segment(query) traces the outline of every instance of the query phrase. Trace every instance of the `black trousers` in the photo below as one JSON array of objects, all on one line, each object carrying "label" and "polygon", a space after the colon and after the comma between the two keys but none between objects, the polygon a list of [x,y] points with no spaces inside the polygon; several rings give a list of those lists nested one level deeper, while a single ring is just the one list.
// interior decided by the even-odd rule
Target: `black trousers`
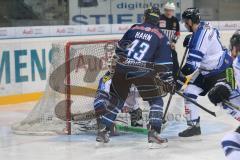
[{"label": "black trousers", "polygon": [[228,83],[226,76],[226,71],[224,71],[222,72],[212,76],[209,76],[207,77],[200,74],[193,82],[191,80],[190,83],[191,84],[195,85],[203,89],[203,91],[200,95],[200,96],[204,96],[214,87],[216,83],[223,82]]},{"label": "black trousers", "polygon": [[140,95],[143,99],[144,100],[148,100],[155,97],[159,97],[160,95],[159,93],[160,91],[158,87],[155,82],[154,77],[154,73],[150,73],[146,74],[143,76],[138,76],[132,77],[129,72],[124,73],[124,72],[116,70],[116,71],[112,79],[111,87],[110,90],[111,94],[113,94],[119,97],[123,101],[125,101],[127,97],[132,84],[134,84],[137,88]]}]

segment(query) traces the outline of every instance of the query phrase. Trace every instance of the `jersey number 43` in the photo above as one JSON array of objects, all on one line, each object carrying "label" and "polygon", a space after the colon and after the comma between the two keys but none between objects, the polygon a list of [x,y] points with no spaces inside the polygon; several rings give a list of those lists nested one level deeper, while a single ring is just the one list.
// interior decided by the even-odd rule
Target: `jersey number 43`
[{"label": "jersey number 43", "polygon": [[136,60],[141,61],[149,49],[150,48],[149,44],[145,42],[141,42],[141,41],[137,39],[133,41],[130,48],[128,50],[128,57],[134,58]]}]

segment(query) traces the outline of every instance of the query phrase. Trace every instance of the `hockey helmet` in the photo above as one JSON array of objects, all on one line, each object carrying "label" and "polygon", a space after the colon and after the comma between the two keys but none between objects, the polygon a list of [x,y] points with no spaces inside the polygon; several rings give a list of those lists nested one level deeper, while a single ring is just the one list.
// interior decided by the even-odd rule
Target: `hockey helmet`
[{"label": "hockey helmet", "polygon": [[174,2],[168,2],[164,5],[164,9],[167,10],[175,10],[176,8]]},{"label": "hockey helmet", "polygon": [[200,13],[198,8],[187,8],[182,14],[182,19],[191,19],[193,23],[197,24],[200,23],[201,17],[200,18]]},{"label": "hockey helmet", "polygon": [[145,10],[144,15],[146,23],[147,22],[152,23],[157,25],[159,23],[160,13],[160,9],[156,6],[152,6]]}]

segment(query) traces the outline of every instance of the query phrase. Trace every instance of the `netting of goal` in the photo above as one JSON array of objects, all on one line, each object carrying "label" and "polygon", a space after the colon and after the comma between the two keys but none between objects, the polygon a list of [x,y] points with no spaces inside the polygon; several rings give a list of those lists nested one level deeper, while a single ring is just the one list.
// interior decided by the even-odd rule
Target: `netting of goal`
[{"label": "netting of goal", "polygon": [[[46,87],[43,97],[39,101],[25,119],[20,122],[13,125],[12,128],[13,132],[17,134],[49,135],[64,134],[79,134],[79,124],[72,124],[69,116],[67,122],[57,118],[54,112],[55,106],[61,102],[65,102],[68,107],[68,113],[84,113],[93,110],[93,103],[96,89],[100,78],[104,75],[107,70],[107,62],[114,52],[117,40],[100,40],[98,41],[86,41],[62,43],[52,44],[52,57],[50,69]],[[175,99],[172,104],[174,106],[178,106],[182,108],[182,101]],[[176,112],[176,107],[174,107],[174,112],[180,114],[182,111],[180,110]],[[140,103],[142,108],[148,105],[145,103]],[[71,100],[71,103],[65,100]],[[170,113],[174,113],[172,112],[170,108]],[[175,114],[171,116],[177,115]]]},{"label": "netting of goal", "polygon": [[[107,62],[110,56],[114,53],[116,40],[105,40],[103,41],[95,41],[73,42],[52,44],[52,57],[50,69],[46,87],[43,96],[24,120],[12,126],[13,132],[19,134],[36,134],[40,135],[51,134],[62,134],[68,127],[66,122],[58,119],[54,113],[55,106],[60,102],[66,100],[66,98],[72,99],[71,110],[72,113],[83,113],[93,109],[94,92],[97,87],[99,78],[107,71]],[[72,125],[72,130],[73,134],[77,130]],[[71,95],[67,92],[70,88]]]}]

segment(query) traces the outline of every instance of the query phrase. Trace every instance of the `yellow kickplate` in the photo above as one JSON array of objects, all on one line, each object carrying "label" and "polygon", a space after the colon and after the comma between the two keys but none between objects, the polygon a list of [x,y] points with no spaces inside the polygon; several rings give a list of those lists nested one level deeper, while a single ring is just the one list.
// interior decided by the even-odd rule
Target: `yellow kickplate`
[{"label": "yellow kickplate", "polygon": [[39,100],[43,94],[43,92],[35,92],[37,93],[22,94],[16,95],[4,96],[0,97],[0,105],[16,104],[19,103],[34,101]]}]

